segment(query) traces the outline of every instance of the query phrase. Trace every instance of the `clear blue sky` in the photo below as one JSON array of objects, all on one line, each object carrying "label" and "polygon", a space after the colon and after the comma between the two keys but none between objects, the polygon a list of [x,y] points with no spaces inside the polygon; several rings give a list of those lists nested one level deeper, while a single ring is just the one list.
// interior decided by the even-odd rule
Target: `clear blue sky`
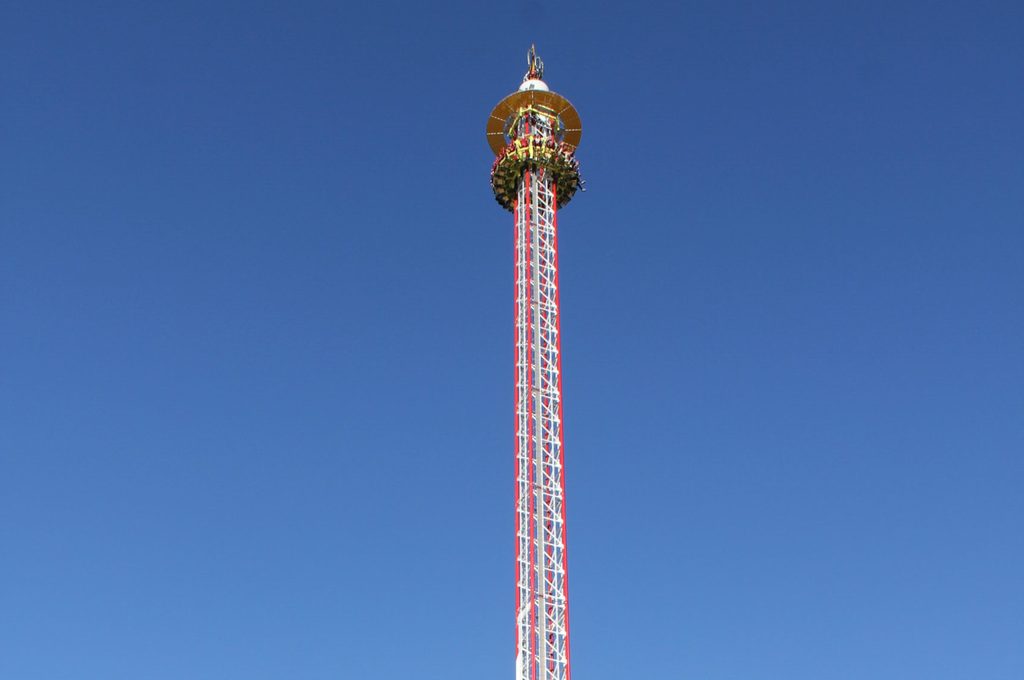
[{"label": "clear blue sky", "polygon": [[0,15],[0,679],[95,680],[438,679],[511,678],[513,670],[512,463],[512,222],[490,197],[484,125],[490,107],[519,84],[529,43],[536,40],[551,86],[574,101],[585,121],[580,157],[588,188],[561,215],[573,668],[579,680],[1020,680],[1024,673],[1024,13],[1021,2],[862,3],[248,2],[4,2]]}]

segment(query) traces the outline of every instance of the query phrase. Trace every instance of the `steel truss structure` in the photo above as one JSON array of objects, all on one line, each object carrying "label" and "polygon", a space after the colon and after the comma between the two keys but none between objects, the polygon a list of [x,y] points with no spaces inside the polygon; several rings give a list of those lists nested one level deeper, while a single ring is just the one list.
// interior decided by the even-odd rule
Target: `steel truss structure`
[{"label": "steel truss structure", "polygon": [[[499,146],[491,180],[497,199],[514,213],[515,277],[515,548],[516,680],[570,680],[570,669],[565,507],[565,483],[560,336],[557,209],[568,201],[580,184],[573,152],[579,139],[578,116],[567,101],[546,89],[536,54],[531,48],[530,69],[519,92],[509,96],[495,109],[487,130],[500,127],[505,146]],[[507,184],[510,173],[516,178],[514,195]],[[542,101],[528,95],[533,91],[546,96]],[[567,130],[566,119],[576,126]],[[575,134],[568,143],[569,130]]]}]

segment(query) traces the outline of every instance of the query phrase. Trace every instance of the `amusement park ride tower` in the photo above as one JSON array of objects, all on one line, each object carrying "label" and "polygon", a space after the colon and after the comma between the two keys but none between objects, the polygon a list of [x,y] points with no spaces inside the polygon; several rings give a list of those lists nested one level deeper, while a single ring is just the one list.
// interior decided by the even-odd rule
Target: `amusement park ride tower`
[{"label": "amusement park ride tower", "polygon": [[570,669],[565,516],[557,222],[557,210],[568,203],[582,183],[574,153],[582,135],[579,115],[567,99],[549,90],[543,79],[543,65],[532,46],[528,55],[529,69],[519,89],[499,102],[487,122],[487,139],[496,156],[492,169],[491,184],[498,203],[514,214],[515,254],[515,434],[516,680],[570,680]]}]

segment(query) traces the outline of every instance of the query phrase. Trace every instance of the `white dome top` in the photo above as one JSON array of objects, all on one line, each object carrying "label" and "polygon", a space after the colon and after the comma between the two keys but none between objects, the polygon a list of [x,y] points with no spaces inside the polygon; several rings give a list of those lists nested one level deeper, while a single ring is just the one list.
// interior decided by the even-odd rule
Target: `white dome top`
[{"label": "white dome top", "polygon": [[527,79],[522,83],[518,89],[520,91],[529,91],[533,90],[544,91],[549,91],[549,88],[543,80],[535,79]]}]

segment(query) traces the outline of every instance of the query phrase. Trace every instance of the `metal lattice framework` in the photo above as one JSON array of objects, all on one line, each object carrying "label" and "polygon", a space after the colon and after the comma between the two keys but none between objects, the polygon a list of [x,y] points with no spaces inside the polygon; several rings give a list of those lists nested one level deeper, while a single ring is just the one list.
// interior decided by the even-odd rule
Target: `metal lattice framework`
[{"label": "metal lattice framework", "polygon": [[[556,108],[539,105],[535,99],[519,96],[535,87],[572,107],[562,97],[548,92],[535,67],[535,53],[531,49],[531,69],[518,93],[508,96],[495,110],[488,128],[502,128],[508,146],[501,148],[492,171],[492,184],[499,202],[513,210],[515,227],[515,467],[516,593],[516,680],[570,680],[565,513],[557,229],[557,208],[567,202],[578,187],[578,168],[572,155],[579,138],[578,115],[570,111],[577,127],[572,146],[565,141],[565,123]],[[509,165],[515,162],[514,200],[509,190]],[[575,173],[570,181],[566,180],[567,161]],[[515,107],[506,103],[518,97]]]}]

